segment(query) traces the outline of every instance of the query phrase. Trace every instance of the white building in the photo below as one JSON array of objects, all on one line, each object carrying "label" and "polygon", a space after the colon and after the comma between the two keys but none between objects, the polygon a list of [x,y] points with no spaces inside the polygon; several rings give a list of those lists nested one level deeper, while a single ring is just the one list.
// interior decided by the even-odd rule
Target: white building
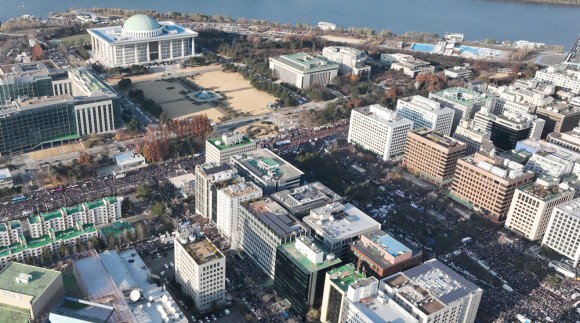
[{"label": "white building", "polygon": [[312,229],[314,236],[324,244],[329,250],[333,254],[342,259],[346,254],[352,242],[359,239],[361,235],[375,231],[380,229],[381,225],[369,216],[351,204],[343,204],[335,202],[325,206],[311,210],[310,215],[303,218],[303,222]]},{"label": "white building", "polygon": [[446,77],[454,79],[467,78],[472,75],[472,71],[465,67],[459,66],[455,66],[455,67],[448,69],[444,69],[444,74]]},{"label": "white building", "polygon": [[180,191],[182,196],[186,198],[195,194],[195,174],[191,173],[187,173],[185,174],[169,178],[168,179],[174,186],[174,187]]},{"label": "white building", "polygon": [[440,103],[430,99],[417,95],[409,97],[398,99],[396,110],[399,116],[413,121],[413,129],[423,128],[424,127],[432,129],[441,134],[449,136],[451,133],[454,117],[454,110],[447,107],[442,107]]},{"label": "white building", "polygon": [[542,241],[542,245],[551,249],[565,256],[571,260],[575,268],[580,261],[580,199],[575,199],[564,204],[555,207],[552,213],[546,232]]},{"label": "white building", "polygon": [[269,58],[269,67],[273,72],[273,76],[281,81],[291,84],[301,89],[305,89],[317,84],[324,86],[330,83],[332,79],[338,75],[339,65],[319,57],[314,57],[305,53],[300,53],[296,54],[286,55],[274,58]]},{"label": "white building", "polygon": [[483,292],[482,289],[470,282],[436,259],[431,259],[423,264],[403,272],[392,275],[382,280],[381,285],[385,294],[408,311],[421,323],[474,323]]},{"label": "white building", "polygon": [[515,191],[506,220],[505,227],[517,233],[522,235],[527,239],[532,241],[541,240],[546,231],[550,217],[555,206],[568,202],[573,199],[574,191],[566,184],[562,184],[558,185],[558,180],[551,182],[547,179],[538,179],[535,183],[531,183],[524,186],[518,187]]},{"label": "white building", "polygon": [[238,209],[239,217],[239,226],[241,233],[241,246],[247,256],[262,270],[273,279],[275,274],[276,250],[279,245],[296,240],[296,236],[308,235],[310,231],[297,219],[291,215],[279,204],[269,198],[265,198],[260,200],[243,205]]},{"label": "white building", "polygon": [[239,208],[242,203],[262,197],[262,190],[255,184],[249,181],[247,182],[243,181],[228,186],[217,191],[217,228],[230,243],[230,249],[236,249],[240,247],[240,231]]},{"label": "white building", "polygon": [[237,170],[228,164],[205,163],[201,165],[196,165],[195,172],[195,207],[196,213],[201,215],[214,223],[217,223],[217,184],[227,185],[232,180],[237,181]]},{"label": "white building", "polygon": [[10,172],[8,168],[3,168],[5,169],[0,169],[0,188],[11,188],[13,185],[12,177]]},{"label": "white building", "polygon": [[466,156],[475,154],[479,150],[491,151],[493,148],[493,144],[491,141],[491,132],[484,129],[480,129],[475,126],[474,120],[461,120],[458,126],[453,134],[453,138],[454,138],[467,144]]},{"label": "white building", "polygon": [[115,162],[119,168],[120,172],[125,172],[147,166],[146,160],[141,154],[137,154],[131,151],[125,152],[114,156]]},{"label": "white building", "polygon": [[403,118],[398,117],[397,113],[379,105],[373,105],[352,110],[349,128],[348,143],[354,143],[381,156],[383,160],[387,160],[404,152],[407,134],[413,127],[413,121]]},{"label": "white building", "polygon": [[177,283],[182,287],[182,291],[193,299],[195,304],[196,310],[203,313],[209,311],[217,305],[225,303],[226,258],[218,248],[207,238],[200,238],[199,240],[189,239],[188,232],[183,232],[174,240],[175,266],[175,278]]},{"label": "white building", "polygon": [[430,65],[430,63],[413,57],[409,55],[395,54],[381,54],[381,61],[386,62],[390,62],[391,66],[391,69],[404,72],[404,74],[414,78],[419,74],[433,74],[435,70],[434,66]]},{"label": "white building", "polygon": [[227,133],[219,137],[206,139],[205,149],[206,147],[205,155],[206,153],[205,159],[206,163],[214,163],[218,164],[229,163],[232,156],[248,153],[256,149],[257,146],[255,142],[239,133]]},{"label": "white building", "polygon": [[360,80],[369,80],[371,67],[364,64],[368,57],[366,53],[358,49],[349,47],[339,46],[328,46],[323,49],[322,52],[323,57],[329,60],[339,64],[339,73],[357,75]]},{"label": "white building", "polygon": [[429,93],[429,99],[440,103],[442,107],[453,109],[454,113],[454,118],[451,132],[454,133],[461,120],[466,120],[473,119],[474,115],[486,104],[491,104],[491,97],[473,90],[459,87],[456,87]]},{"label": "white building", "polygon": [[110,67],[165,61],[170,61],[194,56],[194,50],[195,46],[194,39],[198,34],[191,30],[171,21],[158,22],[155,18],[145,15],[135,15],[126,20],[123,26],[111,26],[88,29],[88,33],[91,35],[92,51],[93,58]]},{"label": "white building", "polygon": [[333,202],[343,202],[343,197],[328,188],[319,182],[311,182],[301,186],[286,190],[279,191],[269,196],[281,205],[293,215],[300,219],[309,214],[311,210]]},{"label": "white building", "polygon": [[580,94],[580,71],[573,69],[567,69],[565,64],[561,64],[563,65],[551,66],[546,69],[542,70],[536,72],[535,77],[536,79],[550,83],[561,88],[569,91],[576,95]]}]

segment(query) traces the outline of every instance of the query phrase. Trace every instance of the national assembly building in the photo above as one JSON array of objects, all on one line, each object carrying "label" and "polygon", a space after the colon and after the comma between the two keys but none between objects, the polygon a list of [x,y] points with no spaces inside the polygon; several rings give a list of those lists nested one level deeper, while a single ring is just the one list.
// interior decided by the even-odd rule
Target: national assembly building
[{"label": "national assembly building", "polygon": [[108,67],[126,66],[136,64],[182,59],[193,56],[195,47],[194,38],[198,35],[196,32],[170,21],[158,22],[155,18],[141,14],[132,16],[121,26],[112,26],[88,29],[91,38],[93,57]]}]

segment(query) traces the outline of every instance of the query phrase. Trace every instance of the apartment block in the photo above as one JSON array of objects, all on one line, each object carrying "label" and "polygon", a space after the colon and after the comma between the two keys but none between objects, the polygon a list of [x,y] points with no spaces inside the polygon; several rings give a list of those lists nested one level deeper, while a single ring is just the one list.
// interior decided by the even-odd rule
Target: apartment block
[{"label": "apartment block", "polygon": [[419,128],[408,133],[405,149],[403,164],[410,172],[415,173],[424,178],[439,185],[445,185],[451,182],[453,178],[458,159],[465,156],[468,145],[450,137],[442,135],[428,128]]},{"label": "apartment block", "polygon": [[503,221],[507,215],[516,188],[532,182],[535,174],[532,172],[524,170],[524,166],[516,162],[497,156],[492,153],[487,153],[481,151],[472,156],[469,156],[459,159],[450,192],[450,196],[465,205],[478,210],[482,210],[496,220]]},{"label": "apartment block", "polygon": [[398,99],[396,110],[400,117],[413,121],[413,127],[414,129],[426,127],[445,135],[450,135],[454,118],[454,110],[447,107],[442,107],[440,103],[421,96],[418,95],[410,97]]},{"label": "apartment block", "polygon": [[348,138],[348,143],[353,143],[380,156],[384,161],[403,153],[408,131],[413,128],[413,121],[399,117],[397,113],[379,105],[373,105],[352,110],[351,115]]},{"label": "apartment block", "polygon": [[570,188],[568,184],[558,184],[559,181],[550,177],[537,179],[535,183],[531,183],[517,188],[514,195],[506,220],[505,227],[523,236],[527,239],[533,241],[541,240],[546,232],[547,226],[554,207],[568,202],[572,200],[574,196],[574,189]]},{"label": "apartment block", "polygon": [[256,150],[257,146],[255,142],[239,133],[224,133],[221,137],[211,138],[207,139],[205,145],[206,150],[205,163],[214,163],[219,165],[230,162],[231,157],[236,155],[243,154]]}]

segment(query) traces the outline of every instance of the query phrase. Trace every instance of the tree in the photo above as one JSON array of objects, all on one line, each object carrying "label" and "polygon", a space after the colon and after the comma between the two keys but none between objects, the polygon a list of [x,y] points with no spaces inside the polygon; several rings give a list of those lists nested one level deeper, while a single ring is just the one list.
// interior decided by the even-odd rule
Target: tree
[{"label": "tree", "polygon": [[134,206],[132,201],[127,197],[123,199],[121,203],[121,210],[123,215],[127,215],[132,213],[133,212],[133,208]]},{"label": "tree", "polygon": [[149,188],[144,185],[141,185],[137,186],[135,191],[136,191],[137,196],[143,199],[147,199],[149,197],[150,193],[150,192]]},{"label": "tree", "polygon": [[135,230],[137,237],[138,240],[144,240],[146,236],[146,230],[145,226],[141,223],[138,223],[135,229]]},{"label": "tree", "polygon": [[307,312],[306,317],[308,322],[316,322],[319,320],[320,316],[320,312],[318,309],[312,308]]},{"label": "tree", "polygon": [[151,214],[157,217],[158,217],[164,214],[165,210],[165,208],[162,203],[158,202],[155,202],[151,207]]},{"label": "tree", "polygon": [[59,255],[60,257],[64,257],[66,252],[66,248],[63,241],[61,239],[59,247]]},{"label": "tree", "polygon": [[132,80],[129,78],[122,78],[117,84],[117,88],[122,91],[124,91],[128,90],[132,83]]},{"label": "tree", "polygon": [[51,257],[51,251],[46,246],[41,249],[41,262],[47,262]]},{"label": "tree", "polygon": [[135,131],[139,130],[140,126],[140,125],[139,121],[134,118],[133,117],[129,123],[128,123],[126,127],[127,131],[131,132],[135,132]]}]

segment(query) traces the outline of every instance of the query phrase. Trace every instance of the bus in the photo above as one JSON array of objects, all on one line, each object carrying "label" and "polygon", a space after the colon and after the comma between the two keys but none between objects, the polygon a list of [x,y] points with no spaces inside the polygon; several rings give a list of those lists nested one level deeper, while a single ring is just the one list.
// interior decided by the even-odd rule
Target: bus
[{"label": "bus", "polygon": [[21,196],[14,197],[12,200],[13,203],[17,203],[19,202],[26,201],[26,197],[23,195],[19,195]]}]

